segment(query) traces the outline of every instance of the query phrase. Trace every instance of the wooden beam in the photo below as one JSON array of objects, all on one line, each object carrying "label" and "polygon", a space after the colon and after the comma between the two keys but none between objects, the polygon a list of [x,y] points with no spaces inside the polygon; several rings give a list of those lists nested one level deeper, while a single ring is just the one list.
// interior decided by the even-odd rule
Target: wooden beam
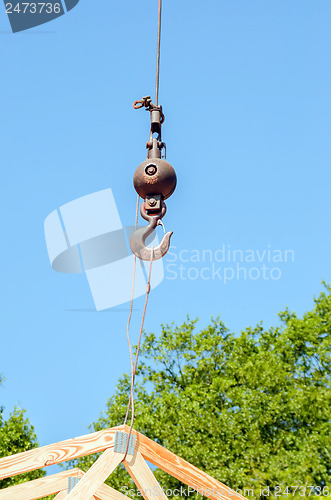
[{"label": "wooden beam", "polygon": [[125,495],[105,484],[102,484],[98,489],[95,494],[95,496],[97,500],[129,500],[128,496]]},{"label": "wooden beam", "polygon": [[68,481],[68,477],[82,477],[83,473],[77,468],[38,479],[23,483],[0,490],[0,500],[35,500],[50,495],[58,493],[59,491],[67,489]]},{"label": "wooden beam", "polygon": [[[114,437],[116,430],[129,432],[129,426],[119,426],[46,446],[0,459],[0,480],[9,477],[77,458],[106,450],[114,454],[112,448],[114,444]],[[136,447],[144,458],[190,487],[212,500],[247,500],[240,494],[228,487],[148,438],[133,430],[136,437]],[[83,498],[90,498],[96,491],[91,481],[90,488],[94,490],[90,497],[86,496]],[[5,499],[4,495],[6,490],[2,490],[0,500]],[[119,497],[120,493],[116,491],[116,500],[124,500]],[[98,478],[98,473],[96,473],[97,482],[101,488]],[[111,494],[108,489],[107,494]],[[79,486],[77,485],[73,491]]]},{"label": "wooden beam", "polygon": [[33,449],[28,451],[0,459],[0,479],[2,479],[52,465],[84,456],[93,454],[114,446],[114,439],[115,431],[123,429],[123,426],[113,428],[104,430],[42,447]]},{"label": "wooden beam", "polygon": [[[211,500],[247,500],[245,497],[215,479],[188,462],[168,450],[145,436],[133,430],[133,433],[136,437],[136,446],[144,458],[164,471],[205,496]],[[129,432],[129,427],[126,426],[124,431]]]},{"label": "wooden beam", "polygon": [[[105,484],[102,484],[98,489],[94,495],[94,497],[98,500],[128,500],[128,496],[125,495],[121,493],[115,489]],[[85,474],[84,472],[80,471],[81,476],[79,477],[83,477]]]},{"label": "wooden beam", "polygon": [[67,490],[63,490],[58,493],[54,499],[55,500],[64,500],[66,498],[67,494]]},{"label": "wooden beam", "polygon": [[79,500],[91,498],[108,477],[124,458],[124,454],[114,452],[113,448],[109,448],[101,455],[87,472],[79,482],[67,496],[65,500]]},{"label": "wooden beam", "polygon": [[[67,494],[67,490],[62,490],[64,491],[59,492],[57,496],[53,499],[56,500],[64,500],[66,497],[68,493]],[[90,500],[98,500],[100,499],[96,499],[98,498],[93,496]],[[101,500],[103,500],[102,498]]]},{"label": "wooden beam", "polygon": [[[62,499],[64,490],[67,497],[68,477],[77,477],[82,478],[85,474],[79,468],[73,469],[28,482],[6,488],[7,489],[0,490],[0,500],[36,500],[40,498],[60,492],[62,496],[58,499]],[[107,485],[102,484],[94,495],[96,500],[128,500],[127,496],[112,488]]]},{"label": "wooden beam", "polygon": [[[67,490],[67,489],[60,492],[59,493],[54,499],[55,500],[65,500],[65,498],[66,498],[68,494]],[[98,500],[100,499],[96,499],[98,498],[93,496],[90,500]],[[101,500],[103,500],[102,498]]]},{"label": "wooden beam", "polygon": [[[95,499],[98,500],[128,500],[128,496],[125,495],[121,493],[115,489],[105,484],[102,484],[98,489],[94,495]],[[82,478],[85,474],[84,472],[80,471],[80,472]]]},{"label": "wooden beam", "polygon": [[124,463],[125,466],[133,480],[139,489],[145,500],[157,500],[155,499],[167,500],[167,499],[155,477],[140,452],[139,451],[134,454],[133,458],[128,456]]}]

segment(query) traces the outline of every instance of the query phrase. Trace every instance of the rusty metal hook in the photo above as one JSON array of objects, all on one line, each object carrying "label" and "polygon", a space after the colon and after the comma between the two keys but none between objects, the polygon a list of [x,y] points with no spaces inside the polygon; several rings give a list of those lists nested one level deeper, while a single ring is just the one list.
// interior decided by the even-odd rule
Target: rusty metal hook
[{"label": "rusty metal hook", "polygon": [[147,214],[144,200],[140,208],[140,212],[142,217],[149,222],[148,226],[136,230],[133,234],[130,241],[130,246],[133,253],[139,258],[146,261],[151,261],[151,255],[153,261],[161,258],[168,252],[170,245],[170,239],[173,233],[172,231],[166,233],[163,237],[159,245],[153,248],[148,248],[145,242],[147,238],[156,228],[160,223],[166,212],[166,205],[162,199],[161,204],[161,208],[157,213],[151,214]]}]

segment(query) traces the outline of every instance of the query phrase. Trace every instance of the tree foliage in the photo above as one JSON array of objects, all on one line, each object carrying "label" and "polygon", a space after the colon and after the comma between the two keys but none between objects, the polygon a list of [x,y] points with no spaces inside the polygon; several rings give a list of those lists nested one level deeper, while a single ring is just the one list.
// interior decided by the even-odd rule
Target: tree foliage
[{"label": "tree foliage", "polygon": [[[300,318],[286,310],[280,314],[281,325],[267,330],[260,325],[235,334],[230,332],[220,319],[212,320],[210,325],[197,332],[197,321],[188,319],[179,327],[172,325],[162,325],[160,334],[151,333],[145,336],[142,348],[135,395],[136,413],[134,427],[141,432],[234,489],[254,489],[254,496],[259,496],[260,487],[270,486],[272,495],[274,486],[280,486],[282,491],[288,486],[315,486],[321,488],[331,484],[331,434],[330,423],[331,393],[330,388],[331,288],[326,285],[326,291],[316,298],[313,309]],[[116,393],[108,400],[106,410],[97,422],[90,427],[95,431],[123,423],[129,393],[130,377],[124,374],[118,383]],[[118,488],[131,484],[122,468],[110,477],[109,483]],[[162,486],[172,489],[179,486],[178,481],[157,469],[155,473]],[[88,457],[79,462],[82,468],[88,468],[96,457]]]},{"label": "tree foliage", "polygon": [[[33,427],[25,416],[25,410],[16,407],[7,420],[4,419],[3,412],[4,408],[0,408],[0,457],[3,457],[26,451],[38,446],[36,435]],[[44,471],[39,470],[4,479],[0,481],[0,489],[41,477],[45,475]]]}]

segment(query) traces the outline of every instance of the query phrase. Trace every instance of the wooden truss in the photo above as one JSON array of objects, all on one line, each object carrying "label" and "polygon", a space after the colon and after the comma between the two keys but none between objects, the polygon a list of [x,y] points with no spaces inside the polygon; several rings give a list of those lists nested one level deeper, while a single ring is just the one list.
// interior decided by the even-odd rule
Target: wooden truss
[{"label": "wooden truss", "polygon": [[[55,500],[128,500],[127,496],[103,483],[123,460],[125,454],[114,451],[115,433],[119,431],[128,433],[129,429],[126,425],[105,430],[42,447],[0,459],[0,479],[6,478],[96,453],[103,452],[88,471],[84,473],[76,468],[0,490],[0,500],[36,500],[52,494],[56,494]],[[211,500],[247,500],[242,495],[236,492],[163,447],[133,429],[132,433],[135,437],[134,455],[128,455],[123,463],[145,500],[168,500],[149,467],[146,460],[200,493]],[[68,480],[70,478],[80,478],[72,490],[68,493]]]}]

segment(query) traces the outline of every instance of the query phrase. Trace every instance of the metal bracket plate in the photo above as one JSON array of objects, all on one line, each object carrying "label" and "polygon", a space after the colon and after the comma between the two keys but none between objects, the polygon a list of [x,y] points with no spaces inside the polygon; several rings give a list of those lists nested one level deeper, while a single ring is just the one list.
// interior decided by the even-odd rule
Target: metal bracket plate
[{"label": "metal bracket plate", "polygon": [[152,213],[153,211],[157,212],[161,210],[161,195],[159,194],[155,195],[146,195],[145,204],[145,208]]},{"label": "metal bracket plate", "polygon": [[[128,438],[129,434],[124,432],[118,431],[116,431],[115,434],[114,448],[114,452],[119,453],[125,453],[128,441]],[[136,436],[132,435],[131,434],[130,438],[128,450],[128,455],[132,455],[134,454],[135,446],[135,442]]]},{"label": "metal bracket plate", "polygon": [[68,477],[68,491],[67,489],[68,495],[71,492],[78,483],[80,479],[81,478],[75,477]]}]

